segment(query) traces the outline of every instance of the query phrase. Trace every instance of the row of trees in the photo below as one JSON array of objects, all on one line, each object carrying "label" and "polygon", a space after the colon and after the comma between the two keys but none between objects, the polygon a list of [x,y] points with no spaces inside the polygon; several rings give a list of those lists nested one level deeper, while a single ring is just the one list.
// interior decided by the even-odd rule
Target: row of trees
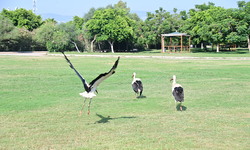
[{"label": "row of trees", "polygon": [[[153,13],[147,13],[147,17],[144,21],[139,18],[137,14],[131,13],[127,3],[120,0],[117,4],[96,9],[92,8],[82,17],[75,16],[71,22],[57,24],[56,20],[52,19],[47,19],[43,22],[40,15],[35,15],[32,11],[21,8],[14,11],[9,11],[4,8],[0,14],[0,50],[47,50],[52,51],[67,50],[88,51],[109,49],[113,52],[118,51],[127,50],[135,48],[140,49],[147,49],[154,48],[159,49],[161,44],[161,34],[171,33],[176,31],[180,32],[184,32],[192,36],[192,45],[203,43],[211,43],[216,44],[218,48],[220,44],[225,44],[229,43],[241,45],[248,45],[250,53],[250,42],[249,38],[250,32],[250,2],[238,1],[238,9],[227,9],[220,7],[216,7],[214,3],[209,2],[208,4],[195,5],[195,9],[190,9],[189,12],[181,11],[178,13],[175,7],[172,14],[161,7]],[[171,44],[180,44],[178,39],[174,39]]]},{"label": "row of trees", "polygon": [[217,45],[217,52],[219,47],[219,44],[223,43],[228,44],[226,43],[231,43],[240,45],[248,43],[249,53],[250,51],[250,45],[249,41],[250,27],[250,2],[238,1],[238,9],[227,9],[220,7],[215,7],[213,3],[209,3],[209,5],[196,5],[197,10],[191,9],[189,12],[189,17],[186,24],[183,29],[187,31],[191,35],[194,42],[197,43],[205,42],[210,42]]}]

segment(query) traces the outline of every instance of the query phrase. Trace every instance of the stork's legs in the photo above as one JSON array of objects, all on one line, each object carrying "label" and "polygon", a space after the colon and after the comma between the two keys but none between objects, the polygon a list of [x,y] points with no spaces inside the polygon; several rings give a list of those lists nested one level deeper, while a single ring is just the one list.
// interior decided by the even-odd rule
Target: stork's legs
[{"label": "stork's legs", "polygon": [[136,94],[135,92],[134,98],[136,98]]},{"label": "stork's legs", "polygon": [[[80,117],[82,112],[82,111],[85,105],[85,103],[87,99],[88,98],[85,98],[82,108],[79,114]],[[88,116],[90,113],[90,106],[92,98],[91,97],[89,102],[88,109]]]},{"label": "stork's legs", "polygon": [[[182,102],[180,102],[180,109],[182,112]],[[176,100],[175,102],[175,112],[176,110]]]},{"label": "stork's legs", "polygon": [[87,98],[85,98],[82,108],[79,114],[80,117],[85,104]]},{"label": "stork's legs", "polygon": [[91,97],[89,102],[88,109],[88,116],[90,113],[90,106],[92,98]]},{"label": "stork's legs", "polygon": [[175,113],[176,111],[176,100],[175,102]]}]

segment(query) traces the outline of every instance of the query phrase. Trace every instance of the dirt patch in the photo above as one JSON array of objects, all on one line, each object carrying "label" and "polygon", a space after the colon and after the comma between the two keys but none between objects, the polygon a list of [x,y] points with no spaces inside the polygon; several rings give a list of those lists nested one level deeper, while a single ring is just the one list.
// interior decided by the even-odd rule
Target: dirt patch
[{"label": "dirt patch", "polygon": [[46,56],[48,51],[30,51],[20,52],[16,51],[18,52],[12,51],[14,52],[0,52],[0,55],[13,55],[28,56]]},{"label": "dirt patch", "polygon": [[[136,56],[126,55],[122,55],[119,57],[128,58],[150,58],[167,59],[199,59],[216,60],[250,60],[250,57],[191,57],[171,56]],[[0,55],[11,55],[28,56],[44,56],[48,55],[53,56],[62,56],[62,54],[49,54],[48,51],[27,51],[23,52],[0,52]],[[118,55],[94,55],[80,54],[82,55],[76,54],[71,54],[67,56],[71,56],[88,57],[118,57]]]}]

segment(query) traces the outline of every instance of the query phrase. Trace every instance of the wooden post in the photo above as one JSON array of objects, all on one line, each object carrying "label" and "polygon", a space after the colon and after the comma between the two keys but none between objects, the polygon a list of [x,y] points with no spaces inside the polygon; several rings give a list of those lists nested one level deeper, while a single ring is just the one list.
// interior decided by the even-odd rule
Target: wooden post
[{"label": "wooden post", "polygon": [[161,51],[163,54],[164,50],[164,43],[163,34],[161,37],[161,49],[162,49]]},{"label": "wooden post", "polygon": [[230,50],[231,44],[231,42],[229,40],[229,51],[232,51]]},{"label": "wooden post", "polygon": [[183,38],[183,35],[181,35],[181,54],[182,52],[183,40],[182,42]]},{"label": "wooden post", "polygon": [[189,36],[189,52],[190,54],[190,50],[191,40],[191,36]]}]

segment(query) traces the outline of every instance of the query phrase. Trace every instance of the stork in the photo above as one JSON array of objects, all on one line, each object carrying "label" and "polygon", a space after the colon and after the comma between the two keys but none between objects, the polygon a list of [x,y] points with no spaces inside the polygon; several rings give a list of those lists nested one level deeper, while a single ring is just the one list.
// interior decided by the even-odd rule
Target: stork
[{"label": "stork", "polygon": [[176,110],[176,102],[180,102],[180,109],[182,112],[182,102],[184,102],[184,92],[183,88],[180,84],[176,83],[176,77],[174,74],[172,79],[171,77],[171,81],[170,79],[171,82],[173,79],[172,88],[172,93],[175,98],[175,112]]},{"label": "stork", "polygon": [[143,89],[143,85],[140,78],[135,78],[136,74],[135,71],[132,76],[133,80],[132,83],[132,87],[135,93],[134,97],[136,98],[136,94],[140,93],[140,97],[141,96]]},{"label": "stork", "polygon": [[76,73],[81,80],[83,84],[85,90],[86,91],[82,93],[78,93],[82,96],[86,98],[85,99],[81,110],[79,114],[80,117],[84,106],[87,99],[87,98],[91,98],[90,99],[88,107],[88,116],[90,113],[90,107],[91,101],[94,96],[96,96],[95,93],[96,91],[98,94],[97,90],[97,86],[103,81],[116,72],[115,71],[115,70],[117,67],[119,60],[120,57],[118,57],[118,58],[113,66],[109,72],[101,74],[93,80],[92,80],[89,85],[84,78],[81,75],[73,66],[70,61],[62,51],[62,53],[69,64],[69,65]]}]

